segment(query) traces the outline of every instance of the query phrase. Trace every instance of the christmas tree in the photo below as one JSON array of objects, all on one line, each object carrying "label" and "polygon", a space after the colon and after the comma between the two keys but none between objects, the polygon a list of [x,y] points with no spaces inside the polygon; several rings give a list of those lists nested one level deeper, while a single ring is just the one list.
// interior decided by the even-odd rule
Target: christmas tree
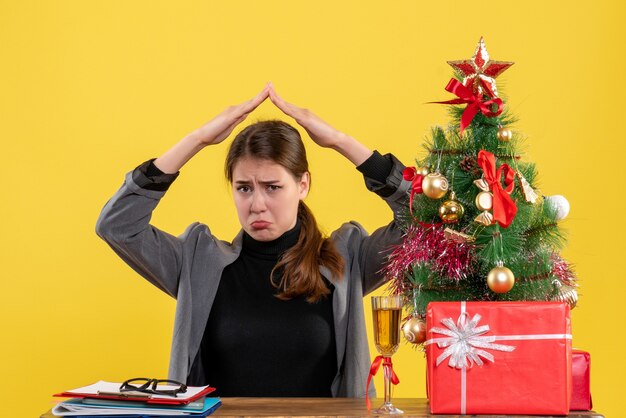
[{"label": "christmas tree", "polygon": [[392,250],[385,271],[395,293],[404,296],[411,314],[403,329],[408,341],[423,343],[425,326],[423,321],[427,304],[432,301],[547,301],[566,301],[573,308],[578,300],[576,279],[570,264],[558,254],[565,244],[564,235],[558,224],[569,212],[569,205],[563,196],[543,196],[536,187],[537,171],[533,163],[523,161],[521,154],[522,136],[510,128],[515,119],[507,110],[503,99],[498,96],[496,78],[514,63],[490,60],[482,37],[471,59],[447,62],[455,69],[455,76],[445,88],[458,98],[436,103],[450,105],[451,123],[445,128],[435,126],[425,144],[426,156],[404,172],[405,179],[411,181],[410,208],[404,220],[405,236],[403,242]]}]

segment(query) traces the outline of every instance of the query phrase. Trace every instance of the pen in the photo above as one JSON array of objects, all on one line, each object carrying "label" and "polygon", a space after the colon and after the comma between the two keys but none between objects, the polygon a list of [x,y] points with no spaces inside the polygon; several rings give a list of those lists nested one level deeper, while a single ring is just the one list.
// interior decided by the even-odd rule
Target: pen
[{"label": "pen", "polygon": [[98,395],[102,395],[119,397],[128,398],[144,398],[149,399],[152,397],[151,394],[149,394],[138,392],[116,392],[98,391]]}]

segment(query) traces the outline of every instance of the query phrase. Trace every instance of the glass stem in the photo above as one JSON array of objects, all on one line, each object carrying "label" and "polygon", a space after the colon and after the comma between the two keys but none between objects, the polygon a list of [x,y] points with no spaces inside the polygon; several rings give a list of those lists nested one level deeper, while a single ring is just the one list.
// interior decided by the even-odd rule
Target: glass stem
[{"label": "glass stem", "polygon": [[383,365],[384,387],[384,404],[386,405],[390,405],[391,403],[391,371],[388,365],[384,364]]}]

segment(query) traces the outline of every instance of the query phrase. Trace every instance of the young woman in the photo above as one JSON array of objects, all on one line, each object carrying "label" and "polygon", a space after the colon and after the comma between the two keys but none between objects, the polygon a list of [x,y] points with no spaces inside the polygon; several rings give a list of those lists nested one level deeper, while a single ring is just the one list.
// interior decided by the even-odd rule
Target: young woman
[{"label": "young woman", "polygon": [[395,220],[370,235],[356,222],[346,223],[328,237],[323,237],[312,214],[304,203],[311,181],[304,145],[296,129],[282,121],[266,121],[250,125],[237,135],[230,147],[225,166],[242,230],[231,242],[218,240],[205,224],[193,223],[177,238],[150,225],[151,214],[185,163],[201,150],[219,144],[261,103],[267,98],[304,128],[317,145],[334,149],[346,157],[364,174],[366,186],[385,200],[396,214],[407,204],[408,183],[402,179],[403,165],[392,156],[371,151],[353,138],[334,129],[309,111],[285,102],[269,83],[262,92],[248,102],[230,107],[200,128],[191,133],[158,158],[147,161],[128,173],[122,188],[104,205],[95,230],[124,261],[149,281],[176,299],[177,305],[170,363],[169,378],[193,385],[212,384],[221,396],[311,396],[364,397],[370,362],[362,300],[365,295],[381,285],[383,279],[379,272],[385,260],[385,250],[402,238]]}]

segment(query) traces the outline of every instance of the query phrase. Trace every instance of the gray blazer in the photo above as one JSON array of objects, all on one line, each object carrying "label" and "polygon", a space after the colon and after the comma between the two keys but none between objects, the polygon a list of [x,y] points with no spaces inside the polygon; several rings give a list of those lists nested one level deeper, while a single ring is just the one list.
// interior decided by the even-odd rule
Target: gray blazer
[{"label": "gray blazer", "polygon": [[[203,368],[199,348],[224,267],[236,260],[241,250],[242,231],[230,243],[217,239],[206,225],[197,222],[190,225],[180,236],[176,237],[158,229],[150,224],[151,214],[166,192],[143,189],[133,179],[133,172],[128,172],[122,186],[103,208],[96,225],[96,231],[128,265],[153,284],[177,300],[169,373],[169,378],[180,381],[196,380],[191,375],[203,375]],[[364,397],[371,358],[369,352],[364,318],[363,297],[381,285],[383,280],[380,270],[384,264],[389,246],[401,241],[402,233],[395,221],[408,203],[407,193],[410,183],[403,180],[402,173],[404,166],[396,158],[386,185],[366,177],[366,185],[370,191],[395,190],[390,196],[384,198],[394,212],[394,221],[369,235],[358,222],[345,223],[330,235],[346,263],[342,279],[336,280],[321,266],[321,273],[335,285],[333,297],[333,309],[338,369],[331,390],[334,397]],[[376,396],[372,386],[369,396]]]}]

